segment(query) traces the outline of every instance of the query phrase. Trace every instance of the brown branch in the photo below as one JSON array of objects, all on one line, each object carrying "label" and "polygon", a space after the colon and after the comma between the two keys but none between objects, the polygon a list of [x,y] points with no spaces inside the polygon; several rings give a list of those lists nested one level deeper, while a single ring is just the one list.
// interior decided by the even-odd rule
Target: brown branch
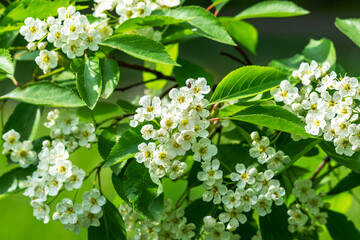
[{"label": "brown branch", "polygon": [[237,58],[234,56],[228,53],[224,52],[220,52],[220,54],[228,57],[231,59],[244,65],[249,65],[247,64],[243,61],[241,59]]},{"label": "brown branch", "polygon": [[[125,91],[134,87],[135,87],[149,83],[157,81],[165,80],[163,79],[156,79],[158,78],[146,81],[140,82],[124,87],[120,88],[116,88],[115,91]],[[168,80],[171,81],[176,81],[174,80]]]},{"label": "brown branch", "polygon": [[317,176],[328,162],[330,161],[330,156],[327,155],[324,159],[320,164],[313,175],[313,176],[309,179],[313,182]]},{"label": "brown branch", "polygon": [[237,51],[243,56],[247,64],[245,65],[252,65],[252,63],[248,56],[247,55],[243,49],[242,51],[242,49],[239,45],[235,45],[237,46],[234,46]]},{"label": "brown branch", "polygon": [[140,71],[147,72],[154,74],[156,77],[156,79],[163,79],[171,81],[175,81],[175,78],[171,76],[167,76],[160,72],[141,65],[132,64],[124,62],[120,60],[115,59],[113,59],[117,61],[119,67],[124,67]]}]

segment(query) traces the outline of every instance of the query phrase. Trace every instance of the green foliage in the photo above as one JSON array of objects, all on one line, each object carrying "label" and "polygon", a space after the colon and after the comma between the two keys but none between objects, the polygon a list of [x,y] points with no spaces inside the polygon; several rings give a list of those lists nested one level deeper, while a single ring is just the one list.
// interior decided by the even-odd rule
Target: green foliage
[{"label": "green foliage", "polygon": [[38,127],[40,123],[43,107],[29,104],[25,103],[18,104],[4,127],[4,132],[7,132],[13,129],[19,133],[22,141],[26,140],[30,140],[30,141],[34,140],[37,133]]},{"label": "green foliage", "polygon": [[345,215],[334,211],[328,210],[325,211],[328,213],[328,217],[326,225],[327,229],[331,236],[334,240],[355,239],[360,239],[360,232],[357,230],[352,221],[349,221]]},{"label": "green foliage", "polygon": [[215,91],[210,101],[212,104],[249,97],[269,90],[279,85],[282,80],[286,79],[286,75],[280,71],[274,68],[270,67],[251,66],[247,66],[238,69],[230,73],[220,82]]},{"label": "green foliage", "polygon": [[101,76],[102,82],[102,90],[101,97],[106,99],[109,98],[115,89],[120,79],[120,71],[118,65],[116,61],[108,58],[105,58],[100,60],[100,64],[102,77]]},{"label": "green foliage", "polygon": [[152,179],[147,168],[142,164],[136,162],[133,158],[117,177],[114,173],[112,179],[115,189],[119,196],[135,209],[134,210],[152,221],[157,222],[161,221],[164,205],[164,196],[162,192],[162,185],[154,179]]},{"label": "green foliage", "polygon": [[[185,214],[184,214],[188,221],[195,224],[196,228],[195,232],[196,236],[198,236],[200,232],[200,230],[203,225],[204,224],[203,219],[205,216],[209,216],[213,211],[216,211],[216,207],[210,202],[205,202],[201,199],[197,199],[188,205],[185,209]],[[196,214],[193,213],[196,212]]]},{"label": "green foliage", "polygon": [[14,74],[14,65],[13,65],[11,56],[8,50],[2,49],[0,49],[0,72],[6,73],[12,75]]},{"label": "green foliage", "polygon": [[0,97],[0,100],[7,99],[12,99],[30,104],[47,106],[56,107],[80,107],[86,105],[81,99],[74,91],[70,89],[65,87],[61,87],[55,83],[43,81],[44,82],[39,82],[31,83],[21,88],[17,88],[5,95]]},{"label": "green foliage", "polygon": [[259,217],[259,219],[261,234],[263,240],[286,240],[293,239],[291,234],[285,226],[289,225],[287,221],[288,217],[287,212],[287,208],[284,204],[280,206],[273,206],[272,208],[272,212],[269,214],[263,217]]},{"label": "green foliage", "polygon": [[270,17],[289,17],[305,15],[309,13],[310,12],[298,6],[294,3],[289,1],[264,1],[259,3],[258,3],[242,11],[242,12],[235,16],[236,19],[261,18]]},{"label": "green foliage", "polygon": [[156,27],[174,24],[177,24],[182,23],[194,18],[195,17],[191,17],[186,19],[180,19],[175,17],[169,16],[149,15],[151,16],[145,16],[141,18],[132,18],[127,20],[120,25],[115,31],[115,33],[122,33],[132,31],[138,29],[142,29],[148,27]]},{"label": "green foliage", "polygon": [[94,108],[100,96],[102,87],[102,78],[100,70],[99,59],[95,57],[89,57],[82,61],[77,61],[75,68],[76,76],[76,83],[78,91],[81,97],[90,109]]},{"label": "green foliage", "polygon": [[235,45],[235,44],[220,22],[214,15],[202,8],[197,6],[185,6],[187,7],[182,7],[174,9],[167,9],[157,12],[159,15],[162,14],[166,16],[170,16],[185,19],[193,18],[195,16],[197,17],[189,20],[185,26],[190,29],[195,33],[215,41],[231,45]]},{"label": "green foliage", "polygon": [[344,19],[336,18],[335,25],[339,30],[353,41],[356,45],[360,47],[360,19]]},{"label": "green foliage", "polygon": [[129,129],[129,125],[127,124],[118,124],[118,125],[111,127],[109,127],[103,130],[99,137],[98,144],[98,149],[100,154],[105,161],[108,157],[112,149],[118,140],[125,131]]},{"label": "green foliage", "polygon": [[127,235],[123,220],[117,208],[116,208],[108,199],[106,203],[103,207],[103,216],[100,220],[100,226],[96,227],[91,226],[88,230],[88,240],[118,240],[127,239]]},{"label": "green foliage", "polygon": [[275,130],[282,131],[299,135],[308,137],[312,137],[304,131],[304,126],[305,128],[305,123],[295,115],[287,110],[279,106],[274,106],[269,105],[265,106],[252,106],[240,111],[233,116],[228,118],[233,120],[242,121],[259,125],[267,127]]},{"label": "green foliage", "polygon": [[0,199],[5,197],[11,194],[17,193],[18,192],[25,188],[27,179],[27,176],[31,175],[36,169],[35,165],[30,167],[25,169],[20,167],[15,168],[6,173],[1,176],[0,177]]},{"label": "green foliage", "polygon": [[337,185],[328,192],[328,195],[333,195],[341,193],[345,191],[348,191],[360,185],[360,174],[355,172],[350,172],[347,176],[340,180]]},{"label": "green foliage", "polygon": [[165,50],[165,48],[159,43],[149,38],[140,35],[132,34],[119,34],[111,37],[102,42],[101,45],[106,46],[120,50],[134,57],[151,62],[172,65],[179,65],[175,62],[174,62]]},{"label": "green foliage", "polygon": [[181,66],[182,67],[175,67],[174,70],[174,74],[175,78],[179,85],[180,86],[185,86],[186,84],[186,80],[190,78],[194,78],[195,79],[201,77],[205,78],[206,79],[209,86],[213,86],[213,79],[212,75],[208,73],[205,69],[198,65],[183,59],[179,59],[178,62]]},{"label": "green foliage", "polygon": [[308,60],[314,60],[318,62],[318,63],[329,62],[330,65],[332,69],[334,69],[336,61],[336,52],[334,46],[334,44],[329,40],[325,38],[318,40],[311,39],[310,41],[304,49],[302,53]]},{"label": "green foliage", "polygon": [[130,128],[121,135],[121,136],[112,149],[107,159],[106,158],[106,162],[105,166],[111,166],[115,164],[129,159],[133,157],[138,151],[138,145],[143,142],[144,142],[144,140],[141,135],[139,135],[140,129],[141,131],[141,126],[139,126],[135,128]]}]

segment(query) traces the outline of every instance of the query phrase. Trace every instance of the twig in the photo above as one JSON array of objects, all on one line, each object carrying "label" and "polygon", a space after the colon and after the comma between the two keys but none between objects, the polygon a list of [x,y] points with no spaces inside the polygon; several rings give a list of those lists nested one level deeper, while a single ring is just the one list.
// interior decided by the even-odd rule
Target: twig
[{"label": "twig", "polygon": [[8,74],[7,73],[6,77],[12,80],[12,81],[16,87],[21,88],[17,81],[12,75]]},{"label": "twig", "polygon": [[156,79],[163,79],[173,81],[175,81],[175,78],[171,76],[167,76],[160,72],[143,66],[141,65],[132,64],[124,62],[120,60],[115,59],[113,59],[117,61],[118,65],[118,66],[122,67],[126,67],[132,69],[140,71],[143,71],[151,73],[155,75],[156,77]]},{"label": "twig", "polygon": [[237,46],[234,46],[237,51],[243,56],[247,64],[245,65],[252,65],[252,63],[248,56],[247,55],[242,49],[239,45],[235,45]]},{"label": "twig", "polygon": [[[120,88],[116,88],[115,91],[125,91],[134,87],[135,87],[149,83],[157,81],[160,81],[164,79],[156,79],[158,78],[146,81],[140,82],[124,87]],[[168,80],[171,81],[176,81],[174,80]]]},{"label": "twig", "polygon": [[323,168],[327,163],[328,162],[330,161],[330,156],[327,155],[324,159],[320,164],[313,175],[313,176],[309,179],[313,182],[317,176]]},{"label": "twig", "polygon": [[237,58],[234,56],[228,53],[224,52],[220,52],[220,54],[228,57],[231,59],[244,65],[247,65],[245,62],[238,58]]},{"label": "twig", "polygon": [[53,75],[63,71],[66,69],[63,67],[58,69],[57,69],[47,74],[42,75],[36,78],[36,80],[41,80]]}]

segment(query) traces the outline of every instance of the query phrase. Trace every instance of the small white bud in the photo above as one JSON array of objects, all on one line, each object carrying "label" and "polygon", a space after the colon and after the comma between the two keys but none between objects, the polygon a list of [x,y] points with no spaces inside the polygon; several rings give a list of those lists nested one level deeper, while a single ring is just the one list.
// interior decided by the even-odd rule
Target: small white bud
[{"label": "small white bud", "polygon": [[258,140],[260,139],[259,134],[259,133],[255,131],[256,132],[252,132],[250,136],[251,136],[251,138],[253,141]]},{"label": "small white bud", "polygon": [[50,26],[55,24],[56,20],[53,16],[51,16],[47,18],[47,24]]},{"label": "small white bud", "polygon": [[60,129],[56,129],[54,132],[54,135],[57,137],[61,135],[62,133]]},{"label": "small white bud", "polygon": [[36,44],[32,42],[29,42],[27,45],[27,49],[30,51],[35,51],[36,49]]},{"label": "small white bud", "polygon": [[44,140],[42,143],[43,147],[50,147],[51,144],[49,140]]},{"label": "small white bud", "polygon": [[47,44],[46,42],[42,42],[38,43],[38,49],[41,50],[45,49],[45,48]]},{"label": "small white bud", "polygon": [[77,126],[73,126],[71,129],[71,131],[74,135],[75,134],[79,132],[79,128]]},{"label": "small white bud", "polygon": [[88,149],[90,149],[91,148],[91,144],[89,143],[87,143],[85,147]]}]

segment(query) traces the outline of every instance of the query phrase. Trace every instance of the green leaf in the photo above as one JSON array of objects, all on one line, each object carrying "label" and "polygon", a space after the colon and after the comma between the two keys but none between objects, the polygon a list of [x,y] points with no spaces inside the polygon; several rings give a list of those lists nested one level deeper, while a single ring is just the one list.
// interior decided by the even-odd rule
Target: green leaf
[{"label": "green leaf", "polygon": [[102,90],[101,97],[106,99],[109,98],[115,89],[119,81],[120,77],[120,71],[118,65],[116,61],[108,58],[106,58],[101,60],[100,65],[101,63],[102,83]]},{"label": "green leaf", "polygon": [[336,18],[335,25],[340,31],[353,41],[356,45],[360,47],[360,19],[344,19]]},{"label": "green leaf", "polygon": [[267,18],[272,17],[276,18],[281,17],[289,17],[305,15],[309,13],[310,12],[298,6],[294,3],[289,1],[264,1],[259,3],[258,3],[242,11],[242,12],[235,16],[235,18],[239,19],[260,18]]},{"label": "green leaf", "polygon": [[281,81],[287,78],[287,75],[276,69],[271,67],[251,66],[247,66],[237,69],[230,73],[220,82],[215,91],[210,101],[211,104],[233,100],[244,98],[256,95],[263,92],[267,91],[279,85]]},{"label": "green leaf", "polygon": [[122,161],[128,160],[129,159],[133,157],[138,151],[138,145],[143,142],[144,142],[144,140],[141,135],[140,131],[142,126],[139,126],[135,128],[130,128],[121,135],[121,136],[115,145],[112,149],[108,157],[104,166],[107,167],[111,166]]},{"label": "green leaf", "polygon": [[231,0],[211,0],[217,11],[218,12]]},{"label": "green leaf", "polygon": [[0,49],[0,72],[3,72],[12,75],[14,74],[14,67],[11,56],[8,50],[2,49]]},{"label": "green leaf", "polygon": [[287,73],[290,75],[293,71],[298,69],[301,63],[306,61],[305,57],[303,55],[297,54],[292,57],[284,59],[276,60],[272,60],[269,64],[269,66],[274,67]]},{"label": "green leaf", "polygon": [[212,75],[208,73],[205,69],[200,66],[183,59],[179,59],[178,61],[181,66],[183,67],[175,67],[173,72],[176,80],[180,86],[186,86],[186,80],[190,78],[197,78],[202,77],[206,79],[209,86],[212,86],[214,81]]},{"label": "green leaf", "polygon": [[231,45],[236,45],[231,38],[217,18],[213,14],[198,6],[184,6],[186,7],[181,7],[174,9],[165,9],[160,11],[156,11],[155,14],[176,17],[174,18],[187,19],[192,18],[195,16],[196,18],[189,20],[184,26],[196,33],[212,40]]},{"label": "green leaf", "polygon": [[98,144],[98,150],[103,159],[106,160],[108,157],[112,149],[120,137],[125,131],[129,129],[130,126],[127,124],[119,124],[113,127],[109,127],[103,130],[103,131],[99,137]]},{"label": "green leaf", "polygon": [[0,24],[5,25],[12,24],[16,22],[22,22],[28,17],[30,17],[42,19],[46,18],[50,16],[57,16],[58,14],[57,9],[61,7],[66,7],[70,4],[68,0],[47,1],[48,0],[32,0],[28,5],[24,1],[19,4],[13,9],[1,20]]},{"label": "green leaf", "polygon": [[138,107],[124,100],[117,100],[117,104],[121,109],[123,111],[126,113],[135,113],[135,112],[137,108]]},{"label": "green leaf", "polygon": [[95,106],[100,96],[101,91],[102,87],[102,79],[99,62],[99,59],[95,57],[85,58],[85,61],[81,61],[76,67],[76,85],[79,93],[81,97],[90,109],[94,109]]},{"label": "green leaf", "polygon": [[98,102],[94,109],[92,110],[91,110],[87,107],[82,107],[78,109],[78,115],[80,120],[83,121],[93,122],[93,117],[91,116],[94,116],[97,121],[108,118],[116,116],[118,116],[123,113],[121,113],[121,108],[117,105],[112,103],[106,102]]},{"label": "green leaf", "polygon": [[235,115],[229,118],[229,119],[247,122],[270,128],[275,130],[282,131],[299,135],[309,137],[313,137],[305,132],[304,128],[305,124],[302,120],[292,113],[285,109],[279,106],[266,105],[264,106],[253,106],[246,108]]},{"label": "green leaf", "polygon": [[35,138],[41,118],[43,107],[29,104],[25,103],[19,103],[12,114],[9,118],[4,128],[4,132],[7,132],[13,129],[19,133],[21,136],[20,141],[28,140],[32,141]]},{"label": "green leaf", "polygon": [[258,33],[256,28],[251,24],[244,21],[234,19],[232,18],[226,17],[224,18],[220,18],[220,19],[228,33],[230,34],[230,36],[242,45],[253,54],[256,54],[256,48],[258,41]]},{"label": "green leaf", "polygon": [[140,35],[132,34],[118,34],[107,39],[100,44],[106,46],[120,50],[134,57],[151,62],[172,65],[179,65],[175,62],[174,62],[166,51],[163,45],[151,39]]},{"label": "green leaf", "polygon": [[206,202],[201,199],[197,199],[189,204],[185,209],[185,213],[184,215],[186,218],[188,223],[193,223],[196,227],[194,231],[195,231],[196,236],[198,236],[203,225],[204,224],[203,219],[206,216],[210,216],[212,211],[216,210],[216,206],[210,202]]},{"label": "green leaf", "polygon": [[135,18],[131,18],[122,23],[115,31],[115,33],[122,33],[132,31],[137,29],[141,29],[149,27],[156,27],[174,24],[178,24],[189,20],[195,18],[193,17],[185,19],[181,19],[169,16],[151,15],[149,16],[139,17]]},{"label": "green leaf", "polygon": [[355,239],[360,239],[360,233],[356,228],[353,222],[347,219],[347,217],[343,214],[329,210],[327,209],[328,216],[326,225],[327,229],[331,236],[333,240]]},{"label": "green leaf", "polygon": [[164,195],[162,191],[162,187],[161,182],[155,183],[153,179],[150,177],[149,170],[145,167],[143,163],[138,163],[134,158],[120,173],[117,177],[114,173],[112,176],[112,180],[116,191],[121,198],[131,206],[135,209],[134,210],[152,221],[159,222],[161,221],[164,205]]},{"label": "green leaf", "polygon": [[319,145],[331,158],[332,159],[341,164],[349,168],[358,173],[360,173],[360,152],[356,152],[353,156],[349,157],[344,155],[340,155],[336,153],[333,143],[329,142],[322,141]]},{"label": "green leaf", "polygon": [[336,53],[333,42],[325,38],[321,38],[323,39],[317,40],[311,39],[310,41],[305,47],[302,53],[309,61],[314,60],[319,63],[322,63],[328,61],[332,69],[335,67],[336,61]]},{"label": "green leaf", "polygon": [[55,107],[78,107],[86,105],[81,99],[74,91],[70,89],[65,87],[61,87],[54,83],[42,81],[29,84],[22,88],[17,88],[5,95],[0,97],[0,100],[7,99],[12,99],[28,103],[37,105],[41,105]]},{"label": "green leaf", "polygon": [[292,235],[288,230],[287,225],[288,227],[288,222],[287,220],[289,216],[287,214],[287,208],[284,204],[280,206],[276,206],[273,204],[271,213],[265,216],[261,217],[259,217],[260,228],[261,234],[263,240],[286,240],[293,239]]},{"label": "green leaf", "polygon": [[[248,166],[252,164],[257,161],[249,156],[249,147],[245,147],[240,144],[224,144],[217,146],[218,148],[218,157],[221,164],[220,167],[224,171],[224,175],[229,174],[235,171],[235,167],[237,163],[242,163],[247,166]],[[241,158],[235,159],[234,156],[241,156]]]},{"label": "green leaf", "polygon": [[88,240],[118,240],[127,239],[127,235],[124,223],[121,215],[120,214],[118,209],[107,199],[106,203],[103,207],[103,217],[99,219],[101,225],[97,227],[91,226],[88,230]]},{"label": "green leaf", "polygon": [[36,166],[31,165],[33,166],[31,166],[27,168],[23,168],[19,167],[11,170],[0,176],[0,199],[5,197],[11,194],[16,193],[25,188],[27,179],[27,176],[31,175],[36,169]]},{"label": "green leaf", "polygon": [[6,26],[4,27],[0,27],[0,44],[1,48],[5,48],[6,49],[12,46],[12,45],[19,33],[19,27],[10,26]]},{"label": "green leaf", "polygon": [[339,181],[337,185],[332,189],[328,193],[328,195],[333,195],[341,193],[345,191],[348,191],[360,185],[360,174],[355,172],[351,172],[345,177]]}]

